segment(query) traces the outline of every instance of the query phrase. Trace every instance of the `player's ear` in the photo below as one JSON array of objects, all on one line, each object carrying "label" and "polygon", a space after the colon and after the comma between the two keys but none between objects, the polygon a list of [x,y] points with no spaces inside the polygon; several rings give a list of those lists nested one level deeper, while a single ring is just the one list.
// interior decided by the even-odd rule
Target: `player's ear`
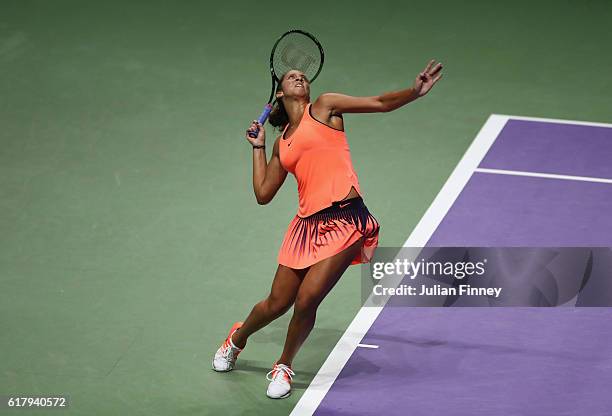
[{"label": "player's ear", "polygon": [[276,98],[279,99],[283,97],[284,95],[283,91],[281,90],[282,91],[277,91],[276,94]]}]

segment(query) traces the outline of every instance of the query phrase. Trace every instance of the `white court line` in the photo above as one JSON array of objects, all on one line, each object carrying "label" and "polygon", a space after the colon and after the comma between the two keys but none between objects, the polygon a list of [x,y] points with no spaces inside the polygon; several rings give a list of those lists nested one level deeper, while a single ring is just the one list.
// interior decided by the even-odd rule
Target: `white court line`
[{"label": "white court line", "polygon": [[366,348],[374,349],[378,349],[380,347],[377,345],[367,344],[363,344],[359,343],[358,345],[357,343],[357,347]]},{"label": "white court line", "polygon": [[[456,199],[508,120],[508,116],[491,115],[486,122],[428,209],[404,244],[404,247],[423,247],[427,242]],[[290,416],[304,416],[313,414],[346,363],[385,305],[376,307],[362,307],[359,311],[305,391],[293,410]]]},{"label": "white court line", "polygon": [[608,123],[595,122],[591,122],[575,120],[557,119],[543,118],[522,116],[494,114],[508,119],[530,121],[549,123],[565,124],[586,126],[601,127],[612,128],[612,124]]},{"label": "white court line", "polygon": [[579,181],[602,183],[612,184],[612,179],[593,177],[577,176],[565,175],[542,173],[521,171],[507,170],[496,169],[482,168],[477,168],[474,172],[504,175],[520,176],[531,177],[566,180]]},{"label": "white court line", "polygon": [[[612,124],[565,120],[492,114],[488,119],[432,203],[406,241],[403,247],[424,247],[462,190],[509,119],[513,119],[542,122],[591,126],[600,127],[612,127]],[[382,307],[362,307],[359,311],[305,391],[293,410],[290,416],[308,416],[313,414],[346,363],[382,310]]]}]

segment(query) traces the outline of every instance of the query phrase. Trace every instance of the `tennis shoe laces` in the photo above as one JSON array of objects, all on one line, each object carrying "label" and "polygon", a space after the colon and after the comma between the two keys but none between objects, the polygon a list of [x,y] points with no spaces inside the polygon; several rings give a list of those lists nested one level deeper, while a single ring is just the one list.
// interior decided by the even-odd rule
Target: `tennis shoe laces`
[{"label": "tennis shoe laces", "polygon": [[288,397],[291,393],[291,386],[292,378],[295,374],[293,370],[288,366],[284,364],[279,364],[275,363],[273,369],[267,373],[266,377],[270,382],[267,391],[267,397],[274,399],[280,399]]}]

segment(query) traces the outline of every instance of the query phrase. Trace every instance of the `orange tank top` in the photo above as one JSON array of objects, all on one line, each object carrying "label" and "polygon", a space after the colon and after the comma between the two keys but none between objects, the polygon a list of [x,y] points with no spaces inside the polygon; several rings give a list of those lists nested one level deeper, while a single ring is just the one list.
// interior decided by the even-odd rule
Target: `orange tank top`
[{"label": "orange tank top", "polygon": [[332,128],[313,118],[310,112],[311,104],[308,104],[297,128],[289,138],[285,138],[286,126],[279,142],[279,151],[280,161],[283,168],[295,176],[298,187],[299,203],[298,216],[306,217],[332,205],[333,202],[339,201],[348,195],[352,186],[361,195],[358,179],[353,167],[350,155],[350,151],[345,132]]}]

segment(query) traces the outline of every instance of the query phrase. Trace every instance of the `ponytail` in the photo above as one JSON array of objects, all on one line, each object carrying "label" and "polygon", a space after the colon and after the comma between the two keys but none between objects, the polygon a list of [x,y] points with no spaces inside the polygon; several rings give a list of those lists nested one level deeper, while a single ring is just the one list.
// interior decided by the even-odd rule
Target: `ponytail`
[{"label": "ponytail", "polygon": [[[281,97],[281,99],[277,99],[275,104],[269,115],[269,123],[280,131],[284,130],[289,122],[289,119]],[[282,90],[281,85],[286,73],[284,73],[280,78],[277,84],[276,93]]]},{"label": "ponytail", "polygon": [[288,115],[281,99],[276,101],[276,102],[272,110],[269,115],[269,123],[276,128],[281,131],[285,128],[289,121]]}]

